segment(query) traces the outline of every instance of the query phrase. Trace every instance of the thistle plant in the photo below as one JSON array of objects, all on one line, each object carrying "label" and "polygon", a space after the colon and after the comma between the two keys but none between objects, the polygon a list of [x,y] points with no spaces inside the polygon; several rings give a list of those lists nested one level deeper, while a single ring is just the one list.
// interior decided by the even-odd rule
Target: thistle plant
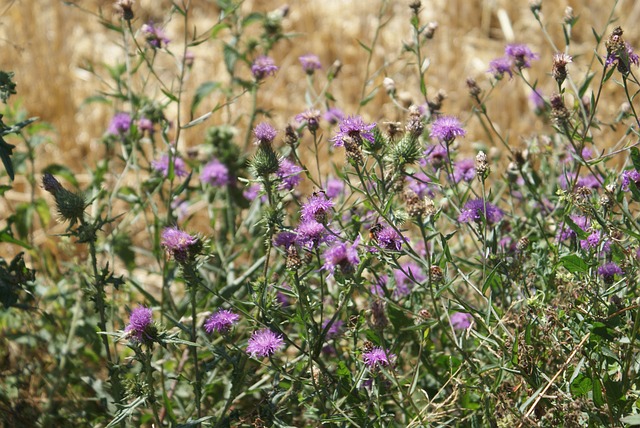
[{"label": "thistle plant", "polygon": [[[12,106],[6,108],[0,149],[7,180],[30,193],[12,207],[9,184],[0,186],[0,195],[13,212],[0,227],[0,241],[21,250],[0,261],[0,291],[4,386],[0,387],[0,418],[9,426],[89,424],[104,426],[470,426],[619,426],[638,423],[638,341],[640,322],[636,281],[640,266],[638,113],[634,102],[639,87],[633,29],[617,22],[622,7],[615,1],[606,22],[594,23],[588,50],[577,48],[575,38],[582,22],[578,10],[547,18],[539,1],[530,2],[529,17],[543,37],[531,38],[515,33],[512,41],[492,42],[492,53],[474,59],[472,77],[452,75],[438,49],[453,24],[426,20],[430,12],[419,0],[400,5],[380,0],[369,16],[367,35],[352,46],[363,53],[357,65],[330,58],[349,49],[313,46],[296,21],[306,10],[299,5],[249,12],[241,1],[217,1],[215,18],[187,0],[149,11],[140,2],[118,0],[112,15],[82,11],[105,26],[117,55],[85,69],[100,89],[84,105],[109,111],[83,165],[48,164],[43,159],[57,137]],[[532,109],[517,120],[531,124],[514,133],[500,109],[529,102]],[[395,23],[408,35],[396,51],[380,52]],[[0,99],[15,93],[12,74],[0,74]],[[446,48],[467,62],[457,42]],[[343,95],[345,86],[355,88],[354,101]]]}]

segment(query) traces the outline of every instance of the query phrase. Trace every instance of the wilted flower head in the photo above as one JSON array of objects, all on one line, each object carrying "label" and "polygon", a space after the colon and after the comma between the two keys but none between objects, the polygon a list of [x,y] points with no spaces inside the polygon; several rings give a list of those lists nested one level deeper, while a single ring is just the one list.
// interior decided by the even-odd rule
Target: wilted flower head
[{"label": "wilted flower head", "polygon": [[325,262],[323,267],[333,275],[337,266],[339,267],[341,272],[346,275],[351,274],[360,261],[357,250],[360,239],[359,237],[350,245],[343,243],[339,243],[335,244],[325,251],[324,255],[323,255]]},{"label": "wilted flower head", "polygon": [[204,325],[204,329],[210,334],[214,331],[216,331],[223,334],[228,332],[235,323],[237,323],[240,318],[239,315],[229,310],[224,309],[218,311],[207,318]]},{"label": "wilted flower head", "polygon": [[142,343],[150,343],[153,339],[154,333],[152,330],[153,317],[152,319],[152,309],[144,306],[139,306],[131,311],[130,322],[124,330],[129,333],[132,340]]},{"label": "wilted flower head", "polygon": [[566,66],[572,62],[572,57],[565,53],[556,53],[553,58],[552,71],[552,75],[559,85],[563,83],[567,76],[567,70]]},{"label": "wilted flower head", "polygon": [[317,55],[311,54],[307,54],[299,57],[299,60],[305,72],[310,75],[314,73],[314,71],[323,68]]},{"label": "wilted flower head", "polygon": [[199,249],[200,243],[199,239],[185,232],[180,230],[176,227],[167,227],[162,231],[161,244],[179,263],[185,262],[194,257]]},{"label": "wilted flower head", "polygon": [[267,56],[258,56],[254,61],[251,67],[251,71],[256,80],[261,80],[270,75],[274,75],[278,68],[275,64],[273,59]]},{"label": "wilted flower head", "polygon": [[145,37],[150,46],[156,49],[162,48],[162,47],[167,45],[170,41],[170,40],[161,28],[155,26],[153,22],[146,23],[142,27],[142,32],[145,33]]},{"label": "wilted flower head", "polygon": [[640,63],[640,58],[634,51],[630,44],[622,38],[623,31],[620,27],[616,27],[611,34],[605,44],[607,49],[607,56],[605,64],[608,67],[616,64],[618,69],[621,73],[626,74],[630,72],[630,63],[638,66]]},{"label": "wilted flower head", "polygon": [[497,207],[489,202],[482,199],[473,199],[468,201],[467,201],[458,218],[458,221],[465,223],[475,222],[477,223],[481,222],[483,218],[490,224],[494,224],[500,221],[505,214]]},{"label": "wilted flower head", "polygon": [[284,345],[284,341],[281,335],[279,335],[266,328],[254,332],[248,342],[246,352],[254,358],[259,357],[271,356],[280,348]]},{"label": "wilted flower head", "polygon": [[305,204],[302,205],[301,210],[301,217],[303,221],[313,220],[320,223],[324,223],[329,220],[332,210],[334,204],[332,200],[328,198],[324,192],[317,192],[312,195]]},{"label": "wilted flower head", "polygon": [[117,0],[114,6],[116,11],[124,20],[129,21],[133,20],[134,14],[132,8],[135,0]]},{"label": "wilted flower head", "polygon": [[314,133],[319,128],[320,112],[319,110],[311,109],[297,115],[295,118],[298,123],[306,123],[307,127],[310,132]]},{"label": "wilted flower head", "polygon": [[[159,160],[152,161],[151,165],[153,169],[162,175],[166,178],[169,174],[169,157],[167,154],[163,154]],[[188,175],[184,161],[178,156],[174,155],[172,157],[174,168],[174,174],[179,177],[183,177]]]},{"label": "wilted flower head", "polygon": [[278,189],[285,190],[293,190],[302,180],[300,173],[304,171],[303,169],[288,159],[284,158],[280,160],[280,165],[276,175],[281,181]]},{"label": "wilted flower head", "polygon": [[453,328],[459,330],[466,330],[472,325],[473,319],[472,315],[468,313],[460,312],[455,312],[450,317],[450,321]]},{"label": "wilted flower head", "polygon": [[519,69],[526,68],[530,68],[530,60],[538,59],[538,55],[532,52],[528,46],[524,44],[510,44],[505,47],[505,52],[506,56],[510,58],[514,61],[515,67]]},{"label": "wilted flower head", "polygon": [[205,165],[201,173],[201,180],[204,182],[216,187],[221,187],[225,186],[230,183],[230,180],[228,167],[218,160],[219,159],[214,158]]},{"label": "wilted flower head", "polygon": [[388,366],[393,363],[393,362],[397,355],[392,354],[385,350],[381,347],[375,347],[369,351],[362,354],[363,361],[370,369],[374,369]]},{"label": "wilted flower head", "polygon": [[460,122],[457,118],[450,116],[441,116],[434,121],[431,128],[430,137],[433,139],[438,139],[450,143],[457,137],[465,136],[466,132],[462,127]]},{"label": "wilted flower head", "polygon": [[125,112],[121,112],[114,115],[108,127],[108,133],[113,135],[117,135],[121,136],[125,134],[129,131],[132,121],[131,116]]},{"label": "wilted flower head", "polygon": [[271,125],[265,122],[261,122],[254,129],[254,135],[256,138],[256,144],[269,144],[276,138],[277,132]]},{"label": "wilted flower head", "polygon": [[372,143],[375,143],[374,135],[371,131],[376,125],[376,123],[366,124],[363,120],[361,116],[349,116],[341,121],[339,125],[339,131],[336,136],[331,139],[336,147],[344,146],[344,139],[348,137],[352,138],[356,143],[361,144],[362,140],[365,139]]}]

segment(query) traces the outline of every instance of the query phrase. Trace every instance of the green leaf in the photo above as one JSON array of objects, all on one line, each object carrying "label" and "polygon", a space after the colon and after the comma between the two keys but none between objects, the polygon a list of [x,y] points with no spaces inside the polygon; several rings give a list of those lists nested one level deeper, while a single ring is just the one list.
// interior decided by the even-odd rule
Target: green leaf
[{"label": "green leaf", "polygon": [[192,114],[205,97],[211,93],[215,90],[220,87],[220,83],[211,81],[203,83],[197,88],[192,102],[191,109]]},{"label": "green leaf", "polygon": [[226,68],[229,74],[234,75],[235,65],[239,57],[237,50],[230,45],[225,43],[223,49],[223,56]]},{"label": "green leaf", "polygon": [[579,90],[580,97],[584,96],[584,95],[589,88],[589,86],[593,78],[595,77],[596,73],[591,73],[587,75],[587,77],[584,82],[581,86]]},{"label": "green leaf", "polygon": [[51,217],[49,207],[46,200],[42,198],[38,198],[35,202],[35,208],[39,218],[42,226],[45,227],[49,224]]},{"label": "green leaf", "polygon": [[12,189],[12,186],[8,185],[0,185],[0,196],[4,195],[7,191]]},{"label": "green leaf", "polygon": [[362,100],[360,102],[360,106],[364,106],[370,102],[375,96],[379,88],[377,87],[376,87]]},{"label": "green leaf", "polygon": [[633,147],[630,149],[632,162],[635,169],[635,170],[640,172],[640,151],[637,147]]},{"label": "green leaf", "polygon": [[408,318],[404,311],[390,304],[387,309],[390,322],[395,328],[397,332],[405,328],[410,327],[414,325],[413,319]]},{"label": "green leaf", "polygon": [[371,48],[364,44],[362,41],[358,40],[357,39],[358,44],[362,47],[369,53],[371,53]]},{"label": "green leaf", "polygon": [[174,102],[178,102],[178,100],[177,96],[170,92],[164,89],[161,89],[161,90],[165,96],[167,96],[170,100]]},{"label": "green leaf", "polygon": [[569,272],[574,273],[584,273],[588,272],[588,266],[586,262],[581,258],[575,254],[571,254],[560,258],[560,264],[564,266]]},{"label": "green leaf", "polygon": [[596,43],[599,44],[601,40],[601,38],[593,26],[591,29],[595,39],[596,39]]},{"label": "green leaf", "polygon": [[580,239],[587,239],[589,235],[587,232],[586,232],[572,220],[569,216],[565,216],[564,220],[564,224],[570,228]]},{"label": "green leaf", "polygon": [[262,20],[263,18],[263,14],[257,12],[253,12],[246,16],[242,21],[242,26],[245,27],[253,23],[254,22],[258,22]]},{"label": "green leaf", "polygon": [[502,284],[502,280],[498,273],[497,274],[497,270],[499,266],[496,266],[489,274],[486,279],[482,289],[483,293],[484,293],[490,288],[499,288]]},{"label": "green leaf", "polygon": [[590,392],[591,392],[593,388],[593,384],[592,380],[588,377],[581,374],[570,384],[571,393],[576,397],[580,397],[585,396]]}]

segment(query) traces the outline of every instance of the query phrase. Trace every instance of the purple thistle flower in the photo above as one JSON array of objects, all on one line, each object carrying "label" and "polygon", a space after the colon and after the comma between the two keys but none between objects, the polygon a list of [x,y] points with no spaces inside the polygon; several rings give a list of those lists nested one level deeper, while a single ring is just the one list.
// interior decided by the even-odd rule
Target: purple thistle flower
[{"label": "purple thistle flower", "polygon": [[[559,226],[559,231],[557,237],[559,241],[563,241],[577,236],[576,233],[562,222]],[[570,218],[579,228],[585,231],[590,227],[590,219],[585,216],[571,215]]]},{"label": "purple thistle flower", "polygon": [[436,170],[438,170],[444,166],[448,159],[448,153],[446,148],[442,143],[434,145],[428,146],[424,153],[425,158],[424,162],[420,161],[422,165],[430,164]]},{"label": "purple thistle flower", "polygon": [[289,247],[295,243],[297,237],[296,233],[289,231],[283,231],[279,233],[274,237],[274,245],[278,247],[284,247],[285,249]]},{"label": "purple thistle flower", "polygon": [[145,117],[141,117],[138,121],[137,125],[139,130],[143,132],[147,132],[149,135],[153,135],[154,131],[153,122],[149,119]]},{"label": "purple thistle flower", "polygon": [[336,125],[345,119],[345,115],[342,110],[341,110],[337,108],[334,107],[330,108],[325,112],[323,116],[326,121],[333,125]]},{"label": "purple thistle flower", "polygon": [[156,49],[162,48],[163,45],[167,45],[170,41],[170,40],[166,35],[163,30],[155,26],[153,22],[150,22],[142,26],[142,32],[145,33],[145,37],[150,46]]},{"label": "purple thistle flower", "polygon": [[393,228],[391,226],[387,226],[382,228],[379,232],[375,233],[375,240],[379,246],[383,249],[394,251],[400,251],[404,242],[407,240]]},{"label": "purple thistle flower", "polygon": [[299,173],[303,172],[303,169],[286,158],[281,159],[279,168],[276,174],[281,181],[280,185],[277,187],[281,190],[292,190],[303,180]]},{"label": "purple thistle flower", "polygon": [[252,357],[264,357],[273,355],[276,351],[284,345],[284,341],[281,335],[275,333],[269,329],[265,328],[254,332],[248,341],[248,345],[246,351]]},{"label": "purple thistle flower", "polygon": [[599,230],[594,230],[585,240],[581,240],[580,243],[581,248],[585,251],[592,249],[597,248],[600,243],[602,239],[602,232]]},{"label": "purple thistle flower", "polygon": [[320,192],[321,193],[315,193],[310,197],[308,199],[307,203],[303,204],[301,208],[301,219],[304,221],[314,220],[320,223],[325,223],[329,220],[332,210],[334,204],[332,200],[328,198],[324,193]]},{"label": "purple thistle flower", "polygon": [[626,192],[629,191],[631,181],[633,181],[636,186],[640,188],[640,173],[634,169],[635,170],[626,170],[622,172],[621,179],[621,189]]},{"label": "purple thistle flower", "polygon": [[536,89],[533,89],[529,95],[529,99],[533,105],[535,110],[540,111],[544,110],[545,106],[545,101],[540,91]]},{"label": "purple thistle flower", "polygon": [[475,159],[465,159],[455,163],[454,168],[453,177],[456,184],[463,180],[467,182],[471,182],[475,177],[476,173],[475,168]]},{"label": "purple thistle flower", "polygon": [[306,123],[307,127],[310,132],[314,133],[319,128],[320,110],[311,109],[313,110],[308,110],[295,116],[295,120],[299,123]]},{"label": "purple thistle flower", "polygon": [[334,137],[329,141],[334,141],[334,146],[339,147],[344,146],[344,137],[351,137],[355,142],[360,143],[365,139],[372,143],[375,143],[374,135],[371,131],[376,125],[376,123],[366,124],[363,120],[361,116],[349,116],[341,121],[339,125],[340,130],[335,137]]},{"label": "purple thistle flower", "polygon": [[267,56],[258,56],[254,61],[251,67],[251,71],[256,80],[261,80],[270,75],[274,75],[278,69],[273,59]]},{"label": "purple thistle flower", "polygon": [[185,232],[180,230],[176,227],[165,227],[162,233],[161,240],[161,245],[179,262],[184,262],[188,260],[191,252],[196,247],[199,242],[198,238],[190,235]]},{"label": "purple thistle flower", "polygon": [[221,187],[225,186],[230,183],[229,171],[226,165],[225,165],[217,159],[214,158],[206,164],[203,169],[201,173],[201,181],[215,187]]},{"label": "purple thistle flower", "polygon": [[108,127],[108,132],[109,134],[122,136],[128,132],[130,128],[132,121],[131,116],[125,112],[121,112],[114,115]]},{"label": "purple thistle flower", "polygon": [[[339,335],[344,324],[344,322],[340,320],[336,320],[329,328],[327,331],[326,335],[326,339],[330,339],[335,337]],[[326,318],[322,324],[322,329],[324,330],[327,326],[331,320],[330,318]]]},{"label": "purple thistle flower", "polygon": [[307,74],[312,75],[314,71],[323,68],[317,55],[311,54],[306,54],[299,57],[299,60],[303,69]]},{"label": "purple thistle flower", "polygon": [[360,237],[357,237],[353,244],[349,245],[345,243],[337,243],[326,250],[323,255],[325,261],[323,268],[329,271],[332,276],[334,274],[336,267],[339,267],[341,272],[346,275],[352,274],[356,267],[360,262],[357,250],[360,241]]},{"label": "purple thistle flower", "polygon": [[327,230],[324,225],[314,220],[308,220],[299,224],[295,231],[296,235],[296,242],[300,245],[308,249],[317,248],[320,243],[332,240],[332,236],[327,236]]},{"label": "purple thistle flower", "polygon": [[[159,160],[152,161],[151,165],[153,169],[159,173],[164,177],[167,178],[169,173],[169,156],[165,154],[161,156]],[[185,163],[179,156],[175,155],[172,158],[174,166],[174,172],[175,176],[179,177],[183,177],[189,174],[186,169]]]},{"label": "purple thistle flower", "polygon": [[240,318],[240,316],[229,310],[223,309],[213,314],[205,320],[204,328],[210,335],[214,330],[222,334],[227,333],[235,323],[237,323]]},{"label": "purple thistle flower", "polygon": [[433,123],[431,128],[430,137],[433,139],[438,139],[447,143],[452,142],[455,138],[464,136],[466,132],[462,127],[460,121],[456,117],[450,116],[439,116]]},{"label": "purple thistle flower", "polygon": [[[576,188],[584,187],[592,189],[596,189],[600,188],[600,183],[594,175],[590,174],[589,175],[578,177],[578,178],[575,184]],[[568,185],[574,181],[576,176],[574,172],[568,172],[563,174],[558,178],[558,182],[561,188],[565,190],[567,189]]]},{"label": "purple thistle flower", "polygon": [[153,321],[152,314],[152,309],[144,306],[139,306],[132,310],[129,323],[125,329],[125,332],[129,332],[130,336],[133,340],[141,343],[150,341],[152,339],[149,335],[149,329],[152,325]]},{"label": "purple thistle flower", "polygon": [[255,127],[253,131],[256,138],[256,145],[263,144],[269,144],[276,138],[277,132],[270,124],[263,122]]},{"label": "purple thistle flower", "polygon": [[458,218],[458,222],[466,223],[475,222],[480,223],[484,217],[489,224],[494,224],[500,221],[504,215],[503,211],[494,205],[481,199],[468,200]]},{"label": "purple thistle flower", "polygon": [[526,68],[530,68],[530,60],[535,60],[539,58],[538,54],[533,53],[527,45],[523,44],[510,44],[505,47],[505,52],[506,56],[510,58],[514,61],[515,65],[518,69]]},{"label": "purple thistle flower", "polygon": [[331,178],[326,181],[325,188],[326,186],[325,192],[326,196],[332,199],[334,199],[343,194],[344,190],[344,181],[340,179],[336,178]]},{"label": "purple thistle flower", "polygon": [[624,273],[622,269],[614,262],[608,262],[598,268],[598,273],[602,276],[605,283],[611,283],[613,280],[615,275],[623,275]]},{"label": "purple thistle flower", "polygon": [[511,59],[507,57],[501,57],[490,61],[489,66],[488,72],[492,74],[496,80],[500,80],[503,78],[504,74],[508,74],[511,79],[513,76]]},{"label": "purple thistle flower", "polygon": [[450,321],[453,328],[459,330],[466,330],[472,325],[473,319],[472,315],[468,313],[460,312],[455,312],[450,317]]},{"label": "purple thistle flower", "polygon": [[257,183],[254,183],[245,188],[244,192],[243,190],[243,195],[247,200],[252,201],[256,199],[259,195],[261,190],[261,185]]},{"label": "purple thistle flower", "polygon": [[380,347],[375,347],[369,351],[362,354],[363,362],[371,369],[375,369],[381,367],[385,367],[390,365],[396,357],[396,355],[389,353]]},{"label": "purple thistle flower", "polygon": [[[627,71],[628,66],[623,63],[625,62],[624,55],[628,58],[628,63],[638,66],[640,65],[640,58],[634,51],[632,47],[629,43],[625,41],[625,48],[621,57],[619,53],[612,52],[607,56],[605,64],[608,67],[613,65],[618,64],[620,71]],[[621,66],[623,68],[620,70]]]}]

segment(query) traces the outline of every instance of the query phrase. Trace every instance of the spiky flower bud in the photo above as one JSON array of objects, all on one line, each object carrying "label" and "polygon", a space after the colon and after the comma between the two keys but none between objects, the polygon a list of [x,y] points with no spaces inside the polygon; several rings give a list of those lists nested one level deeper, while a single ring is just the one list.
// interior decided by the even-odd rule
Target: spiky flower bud
[{"label": "spiky flower bud", "polygon": [[573,8],[569,6],[567,6],[565,10],[563,20],[566,25],[570,25],[570,26],[574,24],[576,19],[574,13]]},{"label": "spiky flower bud", "polygon": [[466,81],[467,86],[469,90],[469,94],[476,100],[481,92],[481,90],[474,78],[469,77]]},{"label": "spiky flower bud", "polygon": [[278,171],[279,167],[279,161],[277,156],[270,144],[260,144],[255,154],[250,162],[250,169],[256,177],[265,177]]},{"label": "spiky flower bud", "polygon": [[73,225],[84,217],[84,209],[86,208],[87,204],[85,197],[81,194],[75,193],[63,188],[61,184],[50,174],[48,173],[43,176],[43,186],[47,192],[51,193],[54,197],[58,211],[62,218],[69,221],[71,225]]},{"label": "spiky flower bud", "polygon": [[355,142],[354,139],[346,135],[343,139],[343,144],[345,148],[346,155],[348,160],[352,163],[359,165],[363,164],[363,158],[362,151],[360,145]]},{"label": "spiky flower bud", "polygon": [[410,134],[416,138],[422,135],[424,129],[424,125],[423,116],[418,106],[412,105],[409,109],[409,118],[406,125],[406,129]]}]

